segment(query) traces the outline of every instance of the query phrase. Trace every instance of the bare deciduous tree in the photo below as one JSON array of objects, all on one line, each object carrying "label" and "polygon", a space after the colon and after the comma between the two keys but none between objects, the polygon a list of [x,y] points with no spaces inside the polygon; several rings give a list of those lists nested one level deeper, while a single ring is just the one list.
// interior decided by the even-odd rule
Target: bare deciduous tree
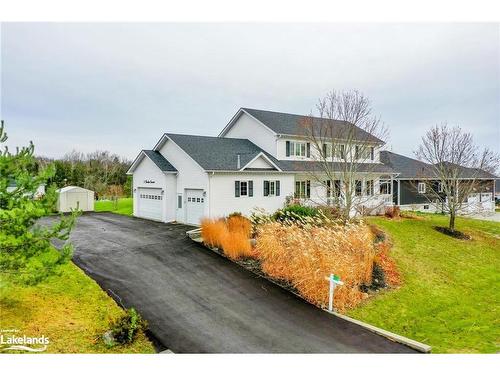
[{"label": "bare deciduous tree", "polygon": [[309,115],[301,124],[308,142],[311,144],[311,157],[316,163],[316,167],[307,172],[316,183],[324,187],[328,195],[327,204],[337,207],[344,221],[348,221],[354,209],[362,209],[364,202],[371,198],[374,193],[373,179],[370,186],[366,186],[367,194],[360,194],[360,187],[361,175],[369,178],[378,176],[374,169],[381,164],[374,163],[376,148],[384,144],[388,137],[387,129],[378,117],[373,115],[370,100],[359,91],[348,91],[338,92],[333,90],[320,100],[317,106],[318,116]]},{"label": "bare deciduous tree", "polygon": [[474,201],[470,199],[471,195],[481,188],[481,184],[484,178],[493,177],[486,171],[494,171],[498,166],[499,159],[498,155],[487,149],[480,150],[474,143],[472,134],[465,132],[458,126],[449,127],[446,123],[432,127],[422,138],[422,142],[415,154],[418,159],[429,164],[429,170],[425,173],[438,183],[425,185],[430,191],[429,198],[435,200],[449,216],[449,230],[455,232],[455,216],[461,212],[473,213],[480,211],[480,206]]}]

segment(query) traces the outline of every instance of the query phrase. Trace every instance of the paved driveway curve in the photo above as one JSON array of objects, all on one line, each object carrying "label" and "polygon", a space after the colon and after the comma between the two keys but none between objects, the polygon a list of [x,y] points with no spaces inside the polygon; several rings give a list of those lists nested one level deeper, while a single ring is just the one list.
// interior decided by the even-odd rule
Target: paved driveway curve
[{"label": "paved driveway curve", "polygon": [[107,291],[127,307],[134,306],[149,322],[151,332],[166,347],[177,353],[238,353],[295,353],[340,352],[344,353],[387,352],[413,352],[413,350],[379,336],[358,326],[335,317],[310,305],[282,289],[208,250],[186,238],[184,233],[189,227],[178,224],[166,224],[106,213],[92,213],[81,216],[71,236],[75,249],[74,262]]}]

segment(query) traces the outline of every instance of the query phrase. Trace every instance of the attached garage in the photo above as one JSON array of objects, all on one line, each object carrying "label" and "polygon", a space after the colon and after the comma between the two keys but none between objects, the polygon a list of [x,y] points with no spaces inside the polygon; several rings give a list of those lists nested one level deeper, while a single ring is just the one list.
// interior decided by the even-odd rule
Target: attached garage
[{"label": "attached garage", "polygon": [[137,197],[138,197],[137,208],[137,216],[144,218],[149,219],[160,221],[162,220],[163,204],[163,196],[161,188],[147,188],[139,187]]},{"label": "attached garage", "polygon": [[57,210],[60,212],[70,212],[71,210],[94,211],[94,192],[90,190],[75,186],[68,186],[58,190],[59,195],[57,203]]}]

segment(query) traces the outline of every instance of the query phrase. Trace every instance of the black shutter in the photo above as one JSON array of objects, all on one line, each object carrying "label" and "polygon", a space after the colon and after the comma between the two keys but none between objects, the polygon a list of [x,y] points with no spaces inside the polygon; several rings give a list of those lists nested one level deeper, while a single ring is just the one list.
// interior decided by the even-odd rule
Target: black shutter
[{"label": "black shutter", "polygon": [[264,181],[263,185],[264,193],[263,191],[264,196],[268,196],[269,194],[269,181]]},{"label": "black shutter", "polygon": [[331,193],[331,180],[327,180],[326,183],[327,188],[326,191],[328,199],[332,194]]},{"label": "black shutter", "polygon": [[248,195],[249,197],[253,197],[253,181],[251,180],[249,181],[248,182]]},{"label": "black shutter", "polygon": [[322,149],[323,153],[323,157],[326,158],[327,156],[327,145],[324,143],[323,142]]},{"label": "black shutter", "polygon": [[240,197],[240,181],[235,181],[235,197]]},{"label": "black shutter", "polygon": [[370,155],[372,162],[374,159],[374,147],[371,147],[370,150]]},{"label": "black shutter", "polygon": [[309,198],[310,198],[310,180],[307,180],[306,185],[306,197]]},{"label": "black shutter", "polygon": [[275,195],[278,196],[280,196],[280,181],[278,180],[276,180],[276,185],[275,189],[276,189]]},{"label": "black shutter", "polygon": [[286,141],[286,156],[289,157],[290,155],[290,141]]},{"label": "black shutter", "polygon": [[307,151],[306,151],[307,153],[306,155],[309,159],[310,155],[310,144],[308,141],[306,145]]}]

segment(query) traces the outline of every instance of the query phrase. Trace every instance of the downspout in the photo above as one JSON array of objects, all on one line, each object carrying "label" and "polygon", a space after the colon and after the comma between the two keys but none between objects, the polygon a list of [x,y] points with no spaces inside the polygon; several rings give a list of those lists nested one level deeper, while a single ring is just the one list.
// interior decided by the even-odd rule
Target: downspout
[{"label": "downspout", "polygon": [[211,207],[212,203],[211,190],[211,176],[212,176],[216,173],[212,171],[213,172],[208,172],[208,190],[207,194],[208,200],[208,217],[211,217]]},{"label": "downspout", "polygon": [[401,205],[400,201],[400,197],[401,189],[400,184],[401,180],[399,178],[398,180],[398,188],[397,201],[397,205],[399,206]]}]

